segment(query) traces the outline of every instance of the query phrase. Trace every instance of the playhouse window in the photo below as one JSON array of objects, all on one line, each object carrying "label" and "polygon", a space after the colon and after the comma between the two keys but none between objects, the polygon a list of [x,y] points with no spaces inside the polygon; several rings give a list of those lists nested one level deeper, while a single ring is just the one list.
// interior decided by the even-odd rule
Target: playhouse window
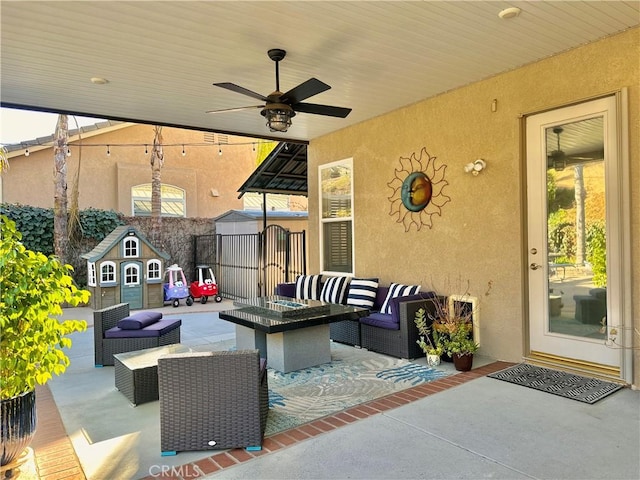
[{"label": "playhouse window", "polygon": [[129,237],[124,239],[123,244],[123,256],[126,258],[134,258],[139,256],[139,243],[138,238],[134,237]]},{"label": "playhouse window", "polygon": [[149,260],[147,264],[147,281],[154,281],[160,280],[162,276],[161,267],[161,262],[157,260]]},{"label": "playhouse window", "polygon": [[88,286],[96,286],[96,272],[95,263],[91,262],[88,262],[87,264],[88,282]]},{"label": "playhouse window", "polygon": [[100,284],[116,284],[116,278],[115,273],[116,269],[115,262],[108,261],[101,264],[100,269]]},{"label": "playhouse window", "polygon": [[[185,190],[171,185],[161,184],[161,216],[166,217],[186,217],[186,197]],[[132,211],[134,216],[150,216],[152,211],[152,205],[151,201],[152,191],[151,183],[134,186],[131,190],[132,206]]]},{"label": "playhouse window", "polygon": [[124,285],[138,285],[140,282],[140,269],[138,265],[134,264],[130,264],[126,266],[124,274]]}]

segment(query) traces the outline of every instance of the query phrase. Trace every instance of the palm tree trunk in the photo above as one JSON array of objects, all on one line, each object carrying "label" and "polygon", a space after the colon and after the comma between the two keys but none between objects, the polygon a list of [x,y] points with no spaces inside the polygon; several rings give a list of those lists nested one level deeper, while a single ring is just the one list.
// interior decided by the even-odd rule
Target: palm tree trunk
[{"label": "palm tree trunk", "polygon": [[54,251],[62,263],[67,263],[69,243],[68,236],[68,223],[67,212],[68,208],[67,191],[67,165],[68,135],[68,119],[67,115],[59,115],[56,126],[54,144]]},{"label": "palm tree trunk", "polygon": [[586,233],[585,210],[585,204],[586,192],[584,184],[583,165],[576,165],[574,168],[575,192],[576,216],[576,264],[583,265],[586,259]]},{"label": "palm tree trunk", "polygon": [[151,234],[152,242],[160,247],[161,243],[161,228],[162,224],[161,207],[161,169],[164,161],[162,144],[163,142],[161,126],[154,126],[154,133],[153,147],[150,161],[152,169],[152,183],[151,214],[152,219]]}]

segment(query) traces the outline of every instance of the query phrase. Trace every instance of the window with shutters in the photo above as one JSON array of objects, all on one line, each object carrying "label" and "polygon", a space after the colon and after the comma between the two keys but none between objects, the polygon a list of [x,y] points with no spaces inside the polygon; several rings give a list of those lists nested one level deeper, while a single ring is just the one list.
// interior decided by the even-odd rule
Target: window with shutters
[{"label": "window with shutters", "polygon": [[319,167],[321,221],[321,235],[320,239],[321,265],[323,273],[337,273],[354,275],[353,249],[353,211],[352,207],[353,191],[353,162],[351,158]]}]

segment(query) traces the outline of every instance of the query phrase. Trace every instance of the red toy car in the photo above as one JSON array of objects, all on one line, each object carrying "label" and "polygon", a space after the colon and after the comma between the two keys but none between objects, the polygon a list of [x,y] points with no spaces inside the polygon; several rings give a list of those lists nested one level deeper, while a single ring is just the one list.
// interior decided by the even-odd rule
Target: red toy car
[{"label": "red toy car", "polygon": [[222,298],[218,292],[218,288],[215,277],[211,268],[206,265],[198,265],[196,268],[197,279],[190,283],[190,295],[192,299],[199,299],[202,304],[206,303],[209,297],[214,297],[216,302],[221,302]]}]

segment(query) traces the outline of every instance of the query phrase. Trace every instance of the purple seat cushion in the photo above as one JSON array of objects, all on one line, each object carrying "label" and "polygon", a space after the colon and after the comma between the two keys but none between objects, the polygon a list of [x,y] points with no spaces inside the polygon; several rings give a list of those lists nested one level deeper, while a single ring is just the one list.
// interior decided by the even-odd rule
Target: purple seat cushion
[{"label": "purple seat cushion", "polygon": [[295,283],[281,283],[276,286],[276,290],[275,294],[286,297],[293,298],[295,297],[296,289]]},{"label": "purple seat cushion", "polygon": [[399,303],[402,302],[426,299],[435,297],[435,293],[430,291],[431,292],[423,292],[413,295],[402,297],[397,297],[390,300],[391,314],[384,314],[380,312],[375,312],[364,318],[360,319],[361,323],[388,329],[396,330],[400,329],[399,307]]},{"label": "purple seat cushion", "polygon": [[141,329],[135,330],[128,330],[117,327],[113,327],[105,332],[105,338],[132,338],[155,337],[161,336],[172,330],[181,326],[181,319],[162,319]]},{"label": "purple seat cushion", "polygon": [[380,286],[379,284],[379,286],[376,293],[376,298],[374,302],[374,305],[372,309],[374,311],[380,311],[383,304],[387,296],[389,288],[388,286]]},{"label": "purple seat cushion", "polygon": [[363,324],[371,325],[371,326],[393,330],[399,330],[399,322],[395,322],[392,316],[393,315],[377,312],[369,315],[369,316],[361,318],[360,321]]},{"label": "purple seat cushion", "polygon": [[120,329],[127,330],[138,330],[146,327],[156,322],[162,318],[163,314],[159,312],[137,312],[133,314],[118,321],[117,325]]}]

